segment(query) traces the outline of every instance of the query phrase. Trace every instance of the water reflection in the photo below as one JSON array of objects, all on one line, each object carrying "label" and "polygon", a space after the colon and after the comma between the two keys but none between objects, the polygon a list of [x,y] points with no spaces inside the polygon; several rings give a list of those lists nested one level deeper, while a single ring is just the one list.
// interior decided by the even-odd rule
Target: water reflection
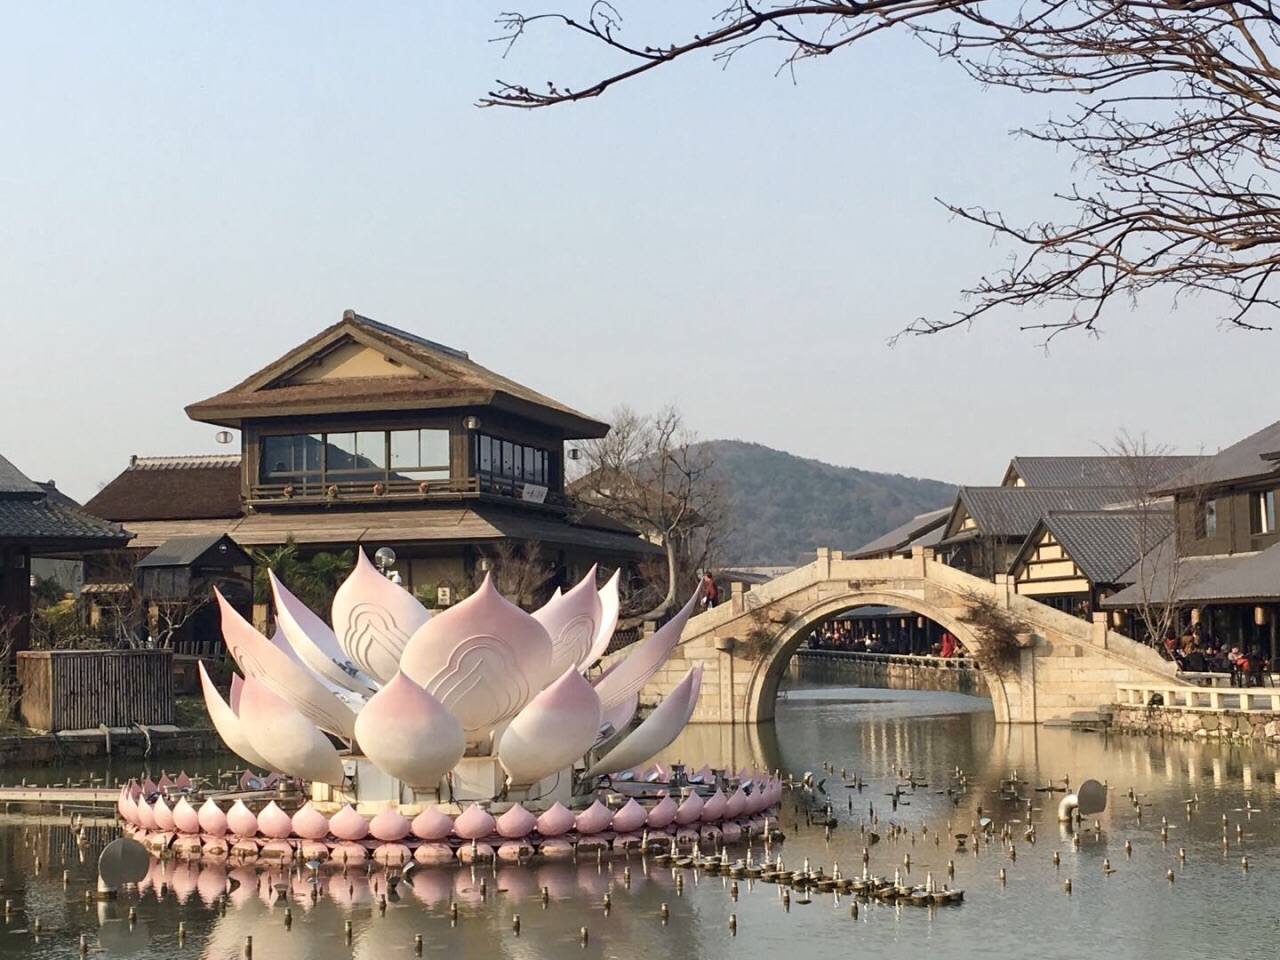
[{"label": "water reflection", "polygon": [[[1280,893],[1280,832],[1272,819],[1280,768],[1272,752],[994,724],[988,701],[947,694],[873,691],[800,684],[790,689],[773,727],[691,727],[666,757],[733,768],[753,765],[817,774],[837,824],[829,839],[789,795],[780,820],[789,837],[779,851],[791,868],[804,862],[860,874],[864,847],[869,871],[919,882],[928,874],[966,890],[964,906],[934,910],[863,904],[853,918],[848,897],[795,895],[785,907],[777,886],[741,881],[736,902],[728,879],[675,871],[635,857],[485,868],[420,868],[394,890],[381,870],[325,868],[320,873],[222,863],[156,861],[145,881],[114,904],[85,903],[97,853],[115,830],[89,820],[82,833],[67,817],[38,820],[11,811],[0,824],[0,864],[12,913],[0,927],[0,956],[76,957],[81,933],[106,956],[240,958],[250,936],[256,957],[413,957],[415,937],[422,936],[423,956],[564,957],[739,958],[847,956],[850,951],[911,957],[938,950],[954,960],[1027,953],[1080,960],[1127,955],[1253,957],[1270,951],[1262,924]],[[1055,821],[1060,793],[1039,792],[1050,782],[1091,776],[1110,782],[1110,808],[1073,835]],[[957,851],[953,833],[971,831],[979,815],[1009,829],[1010,842],[978,840]],[[915,779],[896,799],[900,775]],[[43,922],[38,941],[30,932],[36,916]],[[862,789],[844,787],[855,775],[865,781]],[[737,916],[737,937],[727,927],[730,913]]]}]

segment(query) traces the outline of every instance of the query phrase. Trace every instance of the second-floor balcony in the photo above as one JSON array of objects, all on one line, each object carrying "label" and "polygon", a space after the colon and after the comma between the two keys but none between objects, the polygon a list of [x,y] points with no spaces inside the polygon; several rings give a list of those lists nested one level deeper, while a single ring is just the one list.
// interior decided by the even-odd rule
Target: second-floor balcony
[{"label": "second-floor balcony", "polygon": [[570,506],[571,498],[541,485],[509,478],[469,476],[449,479],[378,479],[328,480],[300,478],[287,482],[258,482],[251,485],[247,502],[251,507],[312,507],[325,504],[362,504],[393,502],[399,504],[427,501],[452,501],[471,498],[518,503],[562,512]]}]

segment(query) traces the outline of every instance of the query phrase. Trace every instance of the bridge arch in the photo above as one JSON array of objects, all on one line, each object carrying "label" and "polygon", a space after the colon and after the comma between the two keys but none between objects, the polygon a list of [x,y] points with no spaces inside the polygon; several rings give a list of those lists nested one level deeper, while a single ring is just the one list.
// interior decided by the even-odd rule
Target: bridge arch
[{"label": "bridge arch", "polygon": [[[980,650],[981,642],[975,635],[971,625],[959,619],[957,609],[939,607],[913,594],[883,590],[861,590],[824,598],[797,612],[783,625],[770,649],[756,661],[748,681],[745,713],[747,722],[770,721],[774,716],[779,684],[792,657],[803,644],[814,626],[842,612],[869,604],[898,607],[934,621],[950,632],[970,651]],[[1011,717],[1010,698],[1019,696],[1016,677],[1007,684],[1004,675],[983,668],[982,673],[990,692],[997,722],[1008,723]]]}]

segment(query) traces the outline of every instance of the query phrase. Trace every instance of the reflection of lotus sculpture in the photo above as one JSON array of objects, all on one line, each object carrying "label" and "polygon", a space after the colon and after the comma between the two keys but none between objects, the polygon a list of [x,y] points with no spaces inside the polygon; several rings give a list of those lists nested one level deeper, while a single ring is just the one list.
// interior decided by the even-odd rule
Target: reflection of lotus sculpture
[{"label": "reflection of lotus sculpture", "polygon": [[[521,790],[562,773],[629,726],[637,709],[639,691],[665,663],[696,603],[694,598],[674,618],[590,683],[584,674],[606,651],[618,618],[617,574],[597,591],[594,568],[577,584],[530,615],[502,597],[488,578],[474,595],[433,617],[409,592],[381,576],[361,551],[356,568],[334,596],[331,628],[299,601],[271,574],[279,630],[272,639],[262,636],[219,595],[225,644],[245,677],[234,679],[229,703],[222,698],[201,666],[205,698],[214,724],[227,746],[251,765],[338,788],[344,784],[344,759],[330,737],[346,742],[353,753],[415,792],[451,790],[451,775],[466,758],[488,758],[501,766],[507,790]],[[590,778],[642,764],[666,747],[689,721],[697,701],[701,668],[694,667],[653,714],[586,770]]]}]

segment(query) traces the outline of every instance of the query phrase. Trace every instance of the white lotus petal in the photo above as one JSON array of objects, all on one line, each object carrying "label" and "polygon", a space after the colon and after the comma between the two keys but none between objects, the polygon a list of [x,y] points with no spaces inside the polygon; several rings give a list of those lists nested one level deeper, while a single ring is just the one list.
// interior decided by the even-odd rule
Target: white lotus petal
[{"label": "white lotus petal", "polygon": [[593,565],[585,577],[566,593],[553,599],[531,615],[545,628],[552,641],[553,649],[551,670],[553,677],[558,677],[570,666],[576,667],[587,655],[594,645],[603,613],[601,601],[595,585],[597,567]]},{"label": "white lotus petal", "polygon": [[386,683],[399,670],[403,652],[411,636],[430,619],[431,615],[410,593],[379,573],[362,550],[357,550],[357,566],[335,593],[332,611],[334,632],[339,646],[356,666],[381,683]]},{"label": "white lotus petal", "polygon": [[309,670],[273,644],[242,617],[215,588],[215,595],[221,611],[221,627],[226,647],[246,677],[259,680],[278,696],[291,703],[319,728],[349,740],[354,738],[355,715],[350,706],[340,700]]},{"label": "white lotus petal", "polygon": [[337,751],[327,737],[306,717],[290,703],[270,690],[266,684],[253,677],[246,677],[240,700],[242,726],[254,750],[267,760],[270,768],[287,775],[340,786],[344,778],[343,764]]},{"label": "white lotus petal", "polygon": [[695,592],[683,608],[667,623],[648,638],[639,642],[633,652],[597,681],[595,685],[603,707],[606,711],[622,702],[631,695],[638,692],[661,667],[680,640],[683,628],[696,607],[700,591]]},{"label": "white lotus petal", "polygon": [[583,756],[596,740],[602,719],[599,700],[593,688],[578,672],[575,665],[570,661],[561,677],[535,697],[510,723],[499,739],[497,745],[498,760],[516,785],[532,784],[562,769]]},{"label": "white lotus petal", "polygon": [[439,700],[461,722],[469,745],[477,745],[516,714],[544,687],[551,659],[551,640],[538,621],[499,595],[488,576],[474,594],[423,624],[412,636],[401,660],[404,673]]},{"label": "white lotus petal", "polygon": [[585,672],[589,667],[605,655],[616,628],[620,613],[619,583],[621,568],[618,568],[598,593],[601,604],[601,616],[596,635],[589,651],[578,663],[579,669]]},{"label": "white lotus petal", "polygon": [[[333,630],[303,604],[278,579],[270,569],[268,575],[275,602],[277,624],[288,646],[300,661],[315,673],[341,688],[362,694],[373,693],[378,685],[367,676],[359,672],[339,645]],[[349,663],[351,670],[344,668]]]},{"label": "white lotus petal", "polygon": [[212,723],[227,747],[253,767],[259,770],[268,770],[270,766],[253,748],[233,708],[224,701],[209,676],[202,661],[198,665],[205,703]]},{"label": "white lotus petal", "polygon": [[691,669],[680,682],[641,724],[616,747],[589,769],[585,775],[588,778],[619,771],[644,763],[673,742],[689,721],[696,705],[700,688],[702,669],[700,664]]},{"label": "white lotus petal", "polygon": [[463,756],[466,746],[462,727],[438,700],[402,673],[398,671],[357,716],[356,729],[360,746],[367,757],[381,770],[413,787],[424,790],[434,789]]},{"label": "white lotus petal", "polygon": [[639,705],[639,694],[636,693],[603,713],[601,719],[601,728],[604,734],[596,743],[603,743],[626,731],[635,715]]}]

